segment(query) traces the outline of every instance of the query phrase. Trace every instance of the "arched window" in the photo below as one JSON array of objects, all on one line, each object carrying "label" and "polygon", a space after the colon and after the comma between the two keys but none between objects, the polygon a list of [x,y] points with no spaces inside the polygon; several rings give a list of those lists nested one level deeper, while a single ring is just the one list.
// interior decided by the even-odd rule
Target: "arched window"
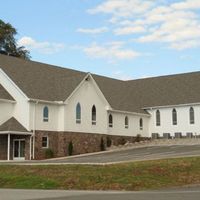
[{"label": "arched window", "polygon": [[92,125],[96,125],[96,108],[94,104],[92,107]]},{"label": "arched window", "polygon": [[125,118],[125,128],[128,129],[129,124],[129,120],[127,116]]},{"label": "arched window", "polygon": [[158,109],[156,112],[156,126],[160,126],[161,122],[160,121],[160,111]]},{"label": "arched window", "polygon": [[76,107],[76,123],[79,124],[81,123],[81,106],[79,102]]},{"label": "arched window", "polygon": [[47,106],[46,105],[43,109],[43,120],[44,122],[48,122],[49,118],[49,110]]},{"label": "arched window", "polygon": [[111,114],[109,116],[109,127],[113,127],[113,118]]},{"label": "arched window", "polygon": [[190,123],[190,124],[194,124],[195,120],[194,114],[194,110],[193,107],[190,107],[189,113]]},{"label": "arched window", "polygon": [[172,112],[172,123],[173,125],[177,125],[177,113],[176,109],[173,109]]},{"label": "arched window", "polygon": [[140,118],[139,123],[140,130],[143,130],[143,120],[144,119]]}]

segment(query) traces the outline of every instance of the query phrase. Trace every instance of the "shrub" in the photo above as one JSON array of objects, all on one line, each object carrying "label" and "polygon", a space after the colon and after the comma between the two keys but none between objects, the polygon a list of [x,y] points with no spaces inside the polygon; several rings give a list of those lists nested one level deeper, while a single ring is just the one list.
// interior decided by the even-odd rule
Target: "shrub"
[{"label": "shrub", "polygon": [[110,137],[107,136],[106,141],[107,148],[108,146],[109,148],[112,144],[112,141]]},{"label": "shrub", "polygon": [[141,135],[139,134],[138,133],[135,139],[135,142],[140,142],[141,140]]},{"label": "shrub", "polygon": [[120,137],[118,140],[118,145],[122,145],[126,144],[127,141],[126,140],[124,137]]},{"label": "shrub", "polygon": [[73,144],[71,140],[68,145],[68,154],[70,157],[73,153]]},{"label": "shrub", "polygon": [[48,148],[46,149],[45,150],[45,158],[49,159],[47,158],[53,158],[54,157],[54,153],[52,149]]},{"label": "shrub", "polygon": [[100,149],[101,151],[105,151],[105,146],[103,137],[102,136],[100,143]]}]

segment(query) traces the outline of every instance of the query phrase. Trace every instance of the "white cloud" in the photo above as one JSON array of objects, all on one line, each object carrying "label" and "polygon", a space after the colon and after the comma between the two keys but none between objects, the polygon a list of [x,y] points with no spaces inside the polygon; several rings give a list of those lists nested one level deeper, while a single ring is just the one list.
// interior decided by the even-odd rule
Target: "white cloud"
[{"label": "white cloud", "polygon": [[124,47],[124,43],[122,42],[118,42],[118,41],[116,42],[112,42],[100,45],[96,43],[92,43],[92,44],[88,46],[83,48],[84,53],[91,58],[102,58],[106,59],[110,61],[120,60],[133,59],[141,55],[140,54],[140,53],[135,51],[131,49],[125,49]]},{"label": "white cloud", "polygon": [[60,43],[41,42],[39,42],[30,37],[25,36],[23,37],[22,38],[18,40],[18,45],[21,46],[25,46],[27,49],[36,50],[40,53],[47,54],[51,54],[56,53],[64,49],[64,44]]},{"label": "white cloud", "polygon": [[87,11],[92,14],[102,13],[104,14],[108,14],[109,16],[108,22],[110,22],[113,29],[113,33],[116,35],[133,35],[135,41],[141,43],[158,42],[167,44],[168,47],[180,50],[191,48],[195,48],[199,47],[200,35],[200,0],[177,0],[172,3],[168,1],[160,0],[155,1],[151,0],[107,0],[94,8]]},{"label": "white cloud", "polygon": [[89,29],[81,28],[77,29],[77,32],[88,34],[98,34],[103,33],[108,31],[108,28],[106,27],[101,27],[99,28]]},{"label": "white cloud", "polygon": [[172,4],[172,6],[170,7],[177,9],[182,9],[180,10],[187,9],[185,10],[192,9],[199,9],[200,7],[200,1],[198,0],[186,0],[188,1],[184,1]]},{"label": "white cloud", "polygon": [[172,43],[170,47],[174,49],[181,50],[187,49],[190,48],[195,48],[200,47],[200,39],[199,41],[195,40],[187,40],[189,41],[182,42]]},{"label": "white cloud", "polygon": [[144,27],[140,26],[135,26],[131,27],[127,26],[128,27],[121,27],[114,30],[114,33],[117,35],[126,35],[135,33],[139,33],[144,32],[146,31]]},{"label": "white cloud", "polygon": [[111,77],[122,80],[126,81],[127,80],[132,80],[133,78],[133,76],[127,74],[120,70],[116,70],[118,71],[114,71],[111,75]]},{"label": "white cloud", "polygon": [[136,14],[140,14],[145,12],[150,9],[153,5],[154,4],[153,1],[149,0],[108,0],[103,3],[97,6],[96,8],[90,9],[87,11],[91,14],[104,13],[106,13],[114,15],[113,17],[128,17],[132,16]]}]

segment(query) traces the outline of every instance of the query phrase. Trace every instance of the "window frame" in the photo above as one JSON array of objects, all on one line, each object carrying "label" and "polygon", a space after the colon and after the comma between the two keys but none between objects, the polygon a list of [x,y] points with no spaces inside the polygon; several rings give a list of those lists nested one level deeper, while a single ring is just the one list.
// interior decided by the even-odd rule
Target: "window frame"
[{"label": "window frame", "polygon": [[160,110],[156,110],[156,126],[161,126],[161,121]]},{"label": "window frame", "polygon": [[173,109],[172,112],[172,125],[177,125],[178,124],[177,115],[177,111],[174,107]]},{"label": "window frame", "polygon": [[92,117],[92,125],[96,125],[96,106],[94,105],[93,104],[91,112],[92,116],[91,119]]},{"label": "window frame", "polygon": [[195,115],[194,108],[192,107],[190,107],[189,112],[189,120],[190,124],[195,124]]},{"label": "window frame", "polygon": [[125,122],[124,120],[125,124],[125,129],[128,129],[129,127],[129,120],[128,116],[125,116]]},{"label": "window frame", "polygon": [[143,118],[140,118],[139,121],[139,129],[142,130],[143,130]]},{"label": "window frame", "polygon": [[49,122],[49,110],[48,106],[44,106],[43,111],[43,122]]},{"label": "window frame", "polygon": [[108,120],[108,124],[110,128],[113,128],[113,118],[112,114],[109,114]]},{"label": "window frame", "polygon": [[[42,136],[42,148],[49,148],[49,137],[47,136]],[[43,145],[45,142],[46,145],[45,146]],[[45,137],[46,141],[43,140]]]},{"label": "window frame", "polygon": [[76,105],[76,124],[81,124],[81,104],[78,102]]}]

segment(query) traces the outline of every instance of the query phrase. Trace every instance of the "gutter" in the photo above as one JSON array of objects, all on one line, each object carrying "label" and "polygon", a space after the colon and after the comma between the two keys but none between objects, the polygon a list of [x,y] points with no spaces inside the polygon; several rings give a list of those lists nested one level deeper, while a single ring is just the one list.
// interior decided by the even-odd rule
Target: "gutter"
[{"label": "gutter", "polygon": [[106,111],[113,112],[122,113],[125,114],[123,113],[134,115],[143,116],[150,117],[150,114],[139,113],[126,111],[116,110],[112,109],[114,110],[108,110]]},{"label": "gutter", "polygon": [[195,102],[197,103],[191,103],[181,104],[169,105],[159,106],[145,107],[141,109],[147,110],[151,109],[150,110],[158,108],[166,108],[177,107],[190,106],[194,105],[192,106],[196,105],[200,105],[200,102]]},{"label": "gutter", "polygon": [[34,99],[30,99],[27,101],[37,103],[37,104],[40,103],[44,103],[53,104],[60,105],[64,105],[67,104],[62,101],[50,101],[46,100]]},{"label": "gutter", "polygon": [[17,102],[14,100],[2,99],[0,99],[1,102],[6,102],[15,104]]},{"label": "gutter", "polygon": [[26,135],[31,135],[32,137],[32,132],[28,132],[14,131],[0,131],[0,134],[13,134]]}]

